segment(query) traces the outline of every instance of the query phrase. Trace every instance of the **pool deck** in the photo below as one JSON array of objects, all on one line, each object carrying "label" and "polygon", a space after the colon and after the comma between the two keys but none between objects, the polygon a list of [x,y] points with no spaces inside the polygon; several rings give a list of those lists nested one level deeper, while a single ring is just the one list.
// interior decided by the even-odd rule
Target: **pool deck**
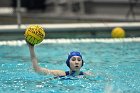
[{"label": "pool deck", "polygon": [[[106,23],[77,23],[57,24],[40,24],[45,30],[46,34],[47,32],[47,36],[46,38],[78,38],[101,38],[99,37],[106,38],[110,38],[111,36],[110,34],[112,29],[115,27],[122,27],[126,31],[127,37],[140,37],[140,22],[116,22],[118,23],[111,22],[113,23],[110,22]],[[22,24],[19,29],[18,25],[0,25],[0,38],[1,42],[3,40],[23,40],[24,38],[24,33],[27,26],[32,25],[30,24]]]}]

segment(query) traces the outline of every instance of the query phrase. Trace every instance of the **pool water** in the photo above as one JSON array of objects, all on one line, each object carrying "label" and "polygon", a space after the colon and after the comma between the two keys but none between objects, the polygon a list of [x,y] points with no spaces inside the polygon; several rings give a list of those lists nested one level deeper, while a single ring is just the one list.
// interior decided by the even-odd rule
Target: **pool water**
[{"label": "pool water", "polygon": [[37,74],[39,73],[34,72],[30,59],[29,51],[27,45],[17,46],[11,46],[1,45],[0,48],[0,86],[0,93],[140,93],[140,82],[139,84],[140,78],[140,50],[139,45],[140,47],[140,42],[131,42],[109,43],[103,43],[95,42],[93,43],[58,43],[50,44],[52,43],[41,44],[35,47],[36,54],[38,58],[40,66],[47,67],[47,68],[52,69],[68,70],[68,68],[65,63],[67,56],[70,51],[79,51],[82,53],[85,63],[83,67],[82,68],[83,71],[89,71],[93,73],[95,75],[85,78],[79,78],[71,80],[53,79],[53,76],[49,75]]}]

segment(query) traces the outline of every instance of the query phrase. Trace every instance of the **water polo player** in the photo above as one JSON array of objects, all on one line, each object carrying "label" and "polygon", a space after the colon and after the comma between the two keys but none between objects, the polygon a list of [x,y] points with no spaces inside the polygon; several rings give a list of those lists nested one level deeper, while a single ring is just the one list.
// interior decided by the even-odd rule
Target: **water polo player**
[{"label": "water polo player", "polygon": [[58,77],[63,76],[69,76],[67,75],[74,76],[85,75],[89,75],[89,74],[88,72],[84,72],[80,71],[81,67],[83,66],[84,62],[82,58],[82,55],[78,52],[70,52],[70,54],[69,54],[67,59],[66,62],[66,63],[70,70],[69,71],[55,70],[51,70],[47,68],[40,67],[38,64],[38,61],[34,50],[34,46],[28,43],[27,42],[30,52],[30,54],[33,67],[35,71],[41,73],[50,74]]}]

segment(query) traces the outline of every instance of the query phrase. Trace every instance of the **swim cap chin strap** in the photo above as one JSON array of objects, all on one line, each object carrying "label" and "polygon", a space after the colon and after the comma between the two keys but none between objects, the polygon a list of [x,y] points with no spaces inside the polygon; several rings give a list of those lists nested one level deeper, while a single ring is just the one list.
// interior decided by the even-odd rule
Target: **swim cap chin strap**
[{"label": "swim cap chin strap", "polygon": [[67,66],[70,68],[70,58],[74,56],[78,56],[81,57],[82,61],[82,66],[80,67],[82,67],[84,62],[82,58],[82,54],[81,56],[80,52],[78,52],[72,51],[74,52],[70,52],[69,56],[68,54],[68,59],[66,61]]}]

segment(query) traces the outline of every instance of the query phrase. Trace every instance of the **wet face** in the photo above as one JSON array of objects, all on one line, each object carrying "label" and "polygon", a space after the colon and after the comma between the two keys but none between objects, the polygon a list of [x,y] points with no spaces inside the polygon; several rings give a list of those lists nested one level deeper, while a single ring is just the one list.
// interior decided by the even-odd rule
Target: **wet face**
[{"label": "wet face", "polygon": [[82,61],[81,57],[77,56],[74,56],[70,58],[70,67],[72,71],[75,71],[80,70],[80,69],[82,65]]}]

